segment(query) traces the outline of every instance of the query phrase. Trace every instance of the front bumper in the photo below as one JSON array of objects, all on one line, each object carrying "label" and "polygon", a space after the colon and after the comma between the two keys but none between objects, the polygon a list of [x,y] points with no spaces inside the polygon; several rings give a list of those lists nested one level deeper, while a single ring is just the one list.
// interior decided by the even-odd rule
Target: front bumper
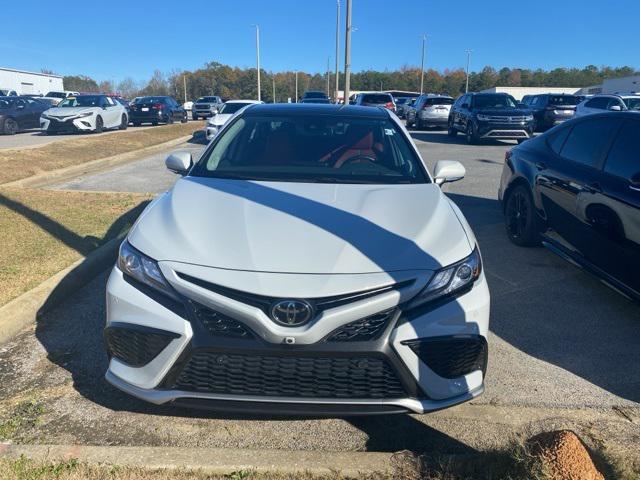
[{"label": "front bumper", "polygon": [[478,121],[477,124],[477,132],[480,138],[491,139],[489,138],[502,139],[526,139],[533,136],[534,128],[534,121],[528,122],[499,123]]},{"label": "front bumper", "polygon": [[46,118],[40,117],[40,129],[49,133],[66,133],[89,132],[95,130],[95,119],[92,117],[87,117],[71,119],[68,119],[64,121],[57,120],[50,117]]},{"label": "front bumper", "polygon": [[[455,298],[408,313],[402,312],[397,295],[369,301],[370,311],[393,309],[393,314],[379,338],[370,341],[328,342],[325,335],[309,343],[289,344],[272,342],[268,332],[260,332],[255,323],[250,325],[256,335],[252,340],[212,335],[190,306],[191,300],[180,306],[136,285],[114,267],[107,286],[107,330],[120,327],[159,329],[171,335],[160,352],[145,365],[129,365],[117,358],[112,352],[106,379],[116,387],[140,399],[157,404],[172,404],[221,410],[260,413],[346,415],[409,412],[420,413],[442,409],[470,400],[482,393],[486,362],[469,373],[452,378],[444,378],[428,367],[407,343],[418,340],[476,337],[486,343],[489,313],[489,292],[483,275],[470,290]],[[352,394],[360,388],[367,395],[360,397]],[[386,364],[383,379],[379,368]],[[198,295],[198,303],[207,300]],[[328,392],[327,397],[317,392]]]}]

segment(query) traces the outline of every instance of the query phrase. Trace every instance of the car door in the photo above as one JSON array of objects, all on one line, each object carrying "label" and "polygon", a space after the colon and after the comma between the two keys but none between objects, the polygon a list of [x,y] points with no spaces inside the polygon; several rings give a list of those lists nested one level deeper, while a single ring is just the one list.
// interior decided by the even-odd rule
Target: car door
[{"label": "car door", "polygon": [[600,268],[640,294],[640,218],[640,119],[629,118],[623,121],[607,155],[598,183],[600,187],[598,191],[582,195],[578,200],[578,208],[583,220],[590,228],[587,238],[593,247],[587,252],[590,261]]},{"label": "car door", "polygon": [[473,95],[465,95],[464,99],[461,103],[459,108],[457,120],[458,120],[458,129],[465,133],[469,120],[473,106]]},{"label": "car door", "polygon": [[588,238],[591,232],[590,226],[581,213],[578,205],[584,195],[592,195],[601,191],[600,170],[602,163],[620,123],[619,119],[598,117],[593,119],[587,119],[561,129],[548,139],[548,145],[554,153],[545,160],[537,163],[536,187],[547,218],[548,226],[566,242],[587,258],[592,249]]},{"label": "car door", "polygon": [[588,114],[601,113],[606,110],[609,103],[610,99],[609,97],[595,97],[586,102],[583,106],[582,110],[580,113],[584,115]]},{"label": "car door", "polygon": [[29,111],[29,126],[26,128],[37,128],[40,126],[40,122],[39,122],[41,114],[47,109],[43,102],[34,99],[28,98],[26,100],[27,104],[27,108]]},{"label": "car door", "polygon": [[19,129],[29,128],[31,121],[27,101],[22,98],[16,98],[13,105],[14,114],[14,118],[17,124]]},{"label": "car door", "polygon": [[455,128],[459,130],[461,129],[462,122],[461,120],[462,110],[462,105],[468,103],[469,95],[464,95],[455,102],[454,107],[454,111],[452,120]]}]

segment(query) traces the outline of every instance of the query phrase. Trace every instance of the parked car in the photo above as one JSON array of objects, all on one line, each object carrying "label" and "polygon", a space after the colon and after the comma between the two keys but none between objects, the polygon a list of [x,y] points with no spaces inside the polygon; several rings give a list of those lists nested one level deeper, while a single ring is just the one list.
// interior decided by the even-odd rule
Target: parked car
[{"label": "parked car", "polygon": [[200,118],[207,118],[215,115],[223,103],[222,99],[218,96],[207,96],[198,98],[192,106],[192,116],[193,120],[197,120]]},{"label": "parked car", "polygon": [[39,127],[39,121],[41,113],[50,108],[48,104],[29,97],[19,96],[6,96],[0,98],[0,133],[10,135],[15,134],[22,130]]},{"label": "parked car", "polygon": [[50,100],[54,106],[56,105],[66,98],[73,96],[79,96],[81,92],[73,91],[49,91],[43,98]]},{"label": "parked car", "polygon": [[78,132],[91,132],[100,133],[104,130],[117,128],[124,131],[127,127],[129,119],[125,108],[109,96],[101,95],[82,95],[75,97],[70,96],[61,101],[57,106],[46,110],[40,115],[40,126],[45,134],[69,133]]},{"label": "parked car", "polygon": [[183,108],[188,112],[192,112],[194,102],[192,101],[188,101],[183,103]]},{"label": "parked car", "polygon": [[208,120],[205,129],[205,135],[208,142],[215,137],[226,123],[231,119],[233,115],[246,106],[264,102],[253,100],[232,100],[224,103],[217,114]]},{"label": "parked car", "polygon": [[598,113],[602,113],[606,111],[640,111],[640,94],[632,93],[634,94],[599,94],[586,99],[576,106],[576,115],[581,116]]},{"label": "parked car", "polygon": [[415,127],[419,129],[431,127],[439,127],[446,128],[448,124],[449,114],[454,101],[452,97],[441,95],[425,94],[417,98],[415,102],[411,107],[405,108],[406,127]]},{"label": "parked car", "polygon": [[119,96],[112,96],[113,99],[120,104],[126,109],[128,114],[129,114],[131,101]]},{"label": "parked car", "polygon": [[172,97],[166,96],[149,96],[147,97],[139,97],[130,106],[130,120],[134,126],[139,126],[143,123],[150,123],[155,126],[161,123],[171,124],[177,121],[184,123],[188,122],[187,113],[182,106],[175,101]]},{"label": "parked car", "polygon": [[303,95],[300,100],[300,102],[305,103],[314,103],[312,102],[306,102],[306,100],[317,99],[324,99],[328,100],[329,99],[326,93],[322,91],[306,91]]},{"label": "parked car", "polygon": [[18,96],[17,92],[15,90],[7,89],[0,89],[0,96],[4,97],[7,96]]},{"label": "parked car", "polygon": [[392,95],[388,93],[358,93],[352,103],[354,105],[381,107],[387,108],[395,113],[396,109],[396,106]]},{"label": "parked car", "polygon": [[535,126],[535,130],[542,132],[571,118],[575,115],[577,105],[582,101],[582,97],[576,95],[562,94],[538,94],[538,95],[525,96],[529,98],[523,98],[523,103],[534,116]]},{"label": "parked car", "polygon": [[448,132],[449,136],[455,136],[460,132],[464,133],[468,144],[476,144],[482,139],[506,139],[517,140],[519,144],[532,136],[534,132],[534,119],[532,114],[524,108],[519,108],[515,99],[510,95],[502,93],[469,93],[463,95],[456,100],[451,109],[448,121]]},{"label": "parked car", "polygon": [[167,168],[181,175],[169,192],[152,202],[129,232],[107,284],[105,337],[109,363],[106,379],[116,387],[140,399],[156,403],[265,413],[341,415],[432,411],[468,401],[482,393],[486,366],[490,297],[475,236],[460,210],[441,190],[440,185],[463,178],[464,166],[451,160],[437,163],[432,177],[414,144],[397,117],[384,109],[323,105],[253,104],[238,113],[205,150],[194,166],[191,151],[176,151],[166,159]]},{"label": "parked car", "polygon": [[396,105],[396,114],[397,114],[399,118],[404,118],[404,116],[406,112],[405,110],[408,105],[413,98],[411,97],[393,97]]},{"label": "parked car", "polygon": [[640,148],[640,114],[623,112],[619,114],[607,113],[576,118],[508,152],[502,174],[499,197],[503,205],[507,233],[511,241],[520,246],[536,245],[541,242],[555,252],[577,263],[626,295],[640,302],[640,169],[637,157]]}]

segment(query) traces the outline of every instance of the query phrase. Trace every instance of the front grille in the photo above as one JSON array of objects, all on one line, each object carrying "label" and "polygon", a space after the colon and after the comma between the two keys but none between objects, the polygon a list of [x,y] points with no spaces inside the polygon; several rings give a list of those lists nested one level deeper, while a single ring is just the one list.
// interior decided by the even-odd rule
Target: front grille
[{"label": "front grille", "polygon": [[402,342],[405,345],[409,346],[418,357],[433,371],[439,376],[450,379],[462,376],[477,370],[485,371],[487,360],[487,343],[484,337],[473,335],[468,336],[458,336],[436,337],[425,339],[420,339]]},{"label": "front grille", "polygon": [[382,312],[350,323],[337,329],[327,337],[327,342],[347,342],[370,341],[378,339],[383,332],[394,315],[395,309]]},{"label": "front grille", "polygon": [[145,365],[152,361],[174,338],[178,338],[180,336],[173,333],[155,329],[132,325],[124,327],[112,326],[106,328],[104,332],[104,336],[108,351],[111,356],[133,367],[140,367]]},{"label": "front grille", "polygon": [[487,116],[486,120],[482,120],[497,123],[518,123],[525,122],[526,120],[525,116]]},{"label": "front grille", "polygon": [[506,130],[495,130],[490,132],[485,136],[490,137],[497,137],[495,138],[502,137],[521,137],[525,138],[528,137],[527,132],[520,130],[512,130],[514,131]]},{"label": "front grille", "polygon": [[195,351],[173,386],[174,389],[203,393],[287,397],[372,399],[403,398],[406,394],[394,371],[385,360],[368,356],[337,357],[331,356],[291,356],[236,354],[229,354]]},{"label": "front grille", "polygon": [[211,335],[244,339],[252,338],[254,335],[250,329],[240,322],[223,314],[198,303],[191,301],[191,305],[195,315]]}]

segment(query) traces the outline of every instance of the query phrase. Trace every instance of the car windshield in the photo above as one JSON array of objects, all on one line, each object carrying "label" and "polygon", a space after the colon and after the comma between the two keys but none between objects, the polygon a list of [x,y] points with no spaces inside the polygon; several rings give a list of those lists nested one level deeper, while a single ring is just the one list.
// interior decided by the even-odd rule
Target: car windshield
[{"label": "car windshield", "polygon": [[330,103],[329,99],[327,98],[303,98],[301,102],[304,103],[326,104]]},{"label": "car windshield", "polygon": [[134,103],[137,104],[158,103],[162,103],[165,101],[165,97],[141,97],[136,99]]},{"label": "car windshield", "polygon": [[405,135],[388,119],[321,115],[313,116],[262,116],[244,115],[236,119],[203,155],[190,174],[203,177],[290,182],[331,183],[347,184],[354,183],[377,184],[424,183],[431,181]]},{"label": "car windshield", "polygon": [[100,105],[101,96],[91,95],[86,95],[88,96],[69,97],[61,101],[57,106],[60,107],[95,107]]},{"label": "car windshield", "polygon": [[549,105],[556,105],[563,106],[561,105],[575,106],[581,102],[581,98],[577,96],[571,95],[560,95],[556,96],[551,96],[549,99]]},{"label": "car windshield", "polygon": [[638,98],[628,98],[622,99],[629,110],[633,110],[640,111],[640,97],[636,97]]},{"label": "car windshield", "polygon": [[305,92],[303,98],[325,98],[327,97],[325,93],[323,92],[317,92],[311,91],[309,92]]},{"label": "car windshield", "polygon": [[223,104],[219,111],[220,114],[231,114],[235,113],[242,108],[250,104],[251,103],[245,102],[235,102],[233,103],[227,103]]},{"label": "car windshield", "polygon": [[200,97],[197,101],[196,103],[216,103],[217,101],[218,100],[214,97]]},{"label": "car windshield", "polygon": [[485,95],[476,95],[473,100],[473,106],[478,109],[489,108],[503,109],[516,108],[516,102],[514,98],[508,95],[492,94]]},{"label": "car windshield", "polygon": [[391,95],[387,94],[364,94],[362,101],[366,103],[383,104],[388,103],[392,101]]},{"label": "car windshield", "polygon": [[443,98],[428,98],[424,101],[426,106],[441,105],[452,105],[455,101],[451,98],[441,97]]},{"label": "car windshield", "polygon": [[408,102],[408,98],[395,98],[395,101],[397,105],[399,105],[404,104]]},{"label": "car windshield", "polygon": [[63,92],[56,92],[52,91],[50,92],[49,92],[45,95],[46,97],[59,98],[66,98],[66,94]]}]

